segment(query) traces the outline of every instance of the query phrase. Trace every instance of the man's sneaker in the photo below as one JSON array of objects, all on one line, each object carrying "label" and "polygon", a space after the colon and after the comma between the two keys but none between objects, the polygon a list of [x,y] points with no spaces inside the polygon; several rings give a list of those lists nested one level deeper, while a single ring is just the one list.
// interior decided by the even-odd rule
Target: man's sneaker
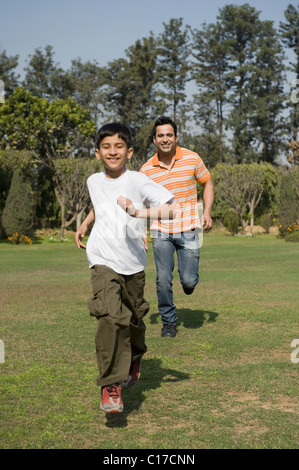
[{"label": "man's sneaker", "polygon": [[121,382],[121,386],[126,388],[130,387],[135,384],[140,377],[141,365],[141,358],[140,358],[133,362],[132,362],[129,373],[129,376],[126,382]]},{"label": "man's sneaker", "polygon": [[165,324],[162,329],[161,336],[164,337],[175,337],[176,335],[176,325],[174,324]]},{"label": "man's sneaker", "polygon": [[184,293],[187,295],[191,295],[193,292],[195,288],[194,287],[192,288],[187,287],[183,287]]},{"label": "man's sneaker", "polygon": [[123,411],[123,402],[121,396],[121,386],[118,382],[117,384],[107,385],[109,386],[103,386],[101,390],[101,409],[106,412],[111,413],[119,413]]}]

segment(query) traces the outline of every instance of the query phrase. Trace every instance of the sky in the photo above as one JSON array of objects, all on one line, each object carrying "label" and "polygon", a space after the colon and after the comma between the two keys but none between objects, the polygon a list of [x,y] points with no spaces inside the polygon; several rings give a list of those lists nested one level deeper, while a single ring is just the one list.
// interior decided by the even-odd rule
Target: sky
[{"label": "sky", "polygon": [[289,4],[296,6],[299,0],[242,0],[151,0],[147,2],[143,0],[14,0],[7,1],[0,0],[0,52],[6,51],[7,56],[19,55],[19,66],[18,71],[21,75],[30,55],[34,54],[35,49],[40,48],[44,49],[48,44],[53,47],[55,62],[65,70],[69,68],[72,60],[80,58],[82,62],[95,61],[101,66],[106,66],[108,62],[125,56],[125,50],[139,39],[147,37],[152,30],[155,36],[163,32],[164,28],[163,23],[168,23],[171,18],[183,18],[185,25],[200,29],[204,22],[211,23],[216,21],[219,10],[228,4],[241,5],[246,3],[260,11],[260,20],[273,20],[277,28],[280,21],[285,21],[284,12]]}]

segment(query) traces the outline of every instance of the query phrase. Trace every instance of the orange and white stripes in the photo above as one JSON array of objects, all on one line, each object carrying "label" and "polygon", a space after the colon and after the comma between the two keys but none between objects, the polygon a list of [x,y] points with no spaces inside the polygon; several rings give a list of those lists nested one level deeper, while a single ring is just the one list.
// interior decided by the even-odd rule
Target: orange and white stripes
[{"label": "orange and white stripes", "polygon": [[168,233],[177,233],[193,229],[200,226],[200,222],[198,214],[196,182],[202,184],[211,178],[210,172],[209,172],[201,158],[198,154],[182,147],[177,147],[174,163],[169,170],[159,159],[157,153],[143,165],[140,171],[148,176],[152,180],[168,189],[175,197],[173,204],[177,213],[174,220],[164,221],[153,221],[151,228]]}]

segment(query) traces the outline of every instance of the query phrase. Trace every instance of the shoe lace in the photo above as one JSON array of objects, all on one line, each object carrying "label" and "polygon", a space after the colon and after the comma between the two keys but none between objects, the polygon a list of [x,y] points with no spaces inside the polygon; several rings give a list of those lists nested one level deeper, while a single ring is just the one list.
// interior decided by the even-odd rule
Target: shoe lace
[{"label": "shoe lace", "polygon": [[118,386],[116,385],[111,385],[107,386],[107,391],[110,397],[114,398],[118,398],[119,397],[119,393]]}]

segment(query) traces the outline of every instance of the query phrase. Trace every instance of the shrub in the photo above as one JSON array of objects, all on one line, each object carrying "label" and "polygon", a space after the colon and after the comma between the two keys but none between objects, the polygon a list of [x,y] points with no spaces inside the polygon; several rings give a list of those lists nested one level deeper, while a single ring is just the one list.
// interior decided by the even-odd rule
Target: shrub
[{"label": "shrub", "polygon": [[292,232],[288,233],[285,237],[285,241],[288,242],[299,242],[299,231],[295,232]]},{"label": "shrub", "polygon": [[287,229],[285,237],[285,241],[290,242],[298,242],[299,240],[299,225],[295,222],[288,226]]},{"label": "shrub", "polygon": [[225,227],[232,235],[236,235],[239,231],[240,219],[239,217],[234,210],[228,208],[228,209],[225,210],[223,217],[223,223]]},{"label": "shrub", "polygon": [[282,176],[281,185],[280,199],[280,203],[279,224],[280,222],[279,231],[281,237],[285,237],[288,232],[288,227],[292,224],[294,220],[297,220],[298,214],[298,208],[294,188],[294,184],[292,176],[290,173],[286,173],[286,174]]},{"label": "shrub", "polygon": [[32,245],[32,239],[25,235],[20,235],[16,232],[17,233],[12,234],[12,236],[8,237],[8,240],[11,241],[12,244],[27,244]]},{"label": "shrub", "polygon": [[265,229],[266,233],[268,233],[270,232],[270,228],[272,224],[272,218],[271,214],[263,214],[261,217],[261,226]]},{"label": "shrub", "polygon": [[13,236],[13,234],[17,233],[21,235],[31,237],[33,234],[33,207],[31,191],[31,186],[25,179],[21,170],[19,169],[14,171],[9,191],[2,216],[2,223],[7,236]]}]

